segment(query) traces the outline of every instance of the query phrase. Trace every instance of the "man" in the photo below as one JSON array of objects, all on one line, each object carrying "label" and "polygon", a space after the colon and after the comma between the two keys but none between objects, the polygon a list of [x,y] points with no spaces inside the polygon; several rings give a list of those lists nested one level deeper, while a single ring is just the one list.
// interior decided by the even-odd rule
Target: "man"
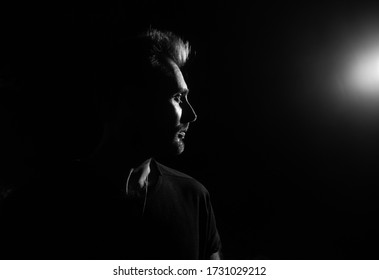
[{"label": "man", "polygon": [[151,29],[138,37],[116,42],[106,65],[98,76],[99,108],[104,131],[100,144],[91,157],[77,161],[72,168],[48,167],[40,172],[41,176],[10,201],[5,217],[7,246],[2,253],[5,258],[76,259],[219,259],[221,245],[208,192],[199,182],[189,176],[167,167],[155,161],[163,156],[181,154],[184,150],[184,140],[192,122],[196,121],[196,115],[188,100],[189,91],[181,70],[187,60],[190,50],[189,45],[172,33]]},{"label": "man", "polygon": [[124,218],[130,220],[129,237],[136,241],[131,257],[161,259],[219,259],[221,245],[208,192],[201,184],[189,176],[158,163],[155,159],[164,156],[181,154],[184,150],[184,140],[190,125],[197,117],[188,100],[189,90],[180,69],[186,63],[190,50],[189,45],[172,33],[150,29],[139,37],[137,41],[125,41],[116,46],[111,63],[113,70],[111,74],[111,87],[113,94],[105,102],[107,110],[103,111],[104,133],[102,141],[91,161],[95,169],[112,181],[115,189],[121,190],[119,194],[125,197],[128,211]]},{"label": "man", "polygon": [[144,230],[130,229],[132,238],[144,242],[133,248],[134,254],[142,258],[170,258],[174,259],[219,258],[220,242],[208,193],[204,187],[191,177],[160,164],[154,159],[168,154],[177,155],[184,151],[184,141],[190,123],[196,121],[196,115],[188,100],[189,91],[180,68],[186,63],[190,50],[189,45],[170,32],[163,32],[151,29],[139,37],[137,41],[127,40],[116,45],[111,61],[110,83],[113,95],[105,100],[107,110],[103,111],[104,131],[102,142],[91,161],[95,169],[111,179],[116,189],[120,189],[121,196],[126,196],[129,214],[124,218],[132,220],[131,227],[139,226]]}]

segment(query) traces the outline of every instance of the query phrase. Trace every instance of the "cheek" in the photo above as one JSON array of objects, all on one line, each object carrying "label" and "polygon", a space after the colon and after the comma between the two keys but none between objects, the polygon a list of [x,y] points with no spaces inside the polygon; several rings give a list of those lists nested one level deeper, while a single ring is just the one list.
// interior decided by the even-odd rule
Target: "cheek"
[{"label": "cheek", "polygon": [[176,119],[179,124],[180,122],[180,121],[182,114],[182,109],[180,105],[176,103],[175,105],[174,103],[174,114]]},{"label": "cheek", "polygon": [[166,116],[169,122],[172,123],[179,124],[182,114],[182,109],[180,105],[176,102],[171,100],[167,103],[167,107],[165,111],[166,112]]},{"label": "cheek", "polygon": [[157,106],[154,114],[151,119],[152,123],[156,123],[156,126],[163,129],[165,128],[170,129],[174,126],[176,127],[176,126],[180,124],[180,120],[182,115],[182,109],[178,103],[171,101],[169,101],[164,104],[159,104],[161,105]]}]

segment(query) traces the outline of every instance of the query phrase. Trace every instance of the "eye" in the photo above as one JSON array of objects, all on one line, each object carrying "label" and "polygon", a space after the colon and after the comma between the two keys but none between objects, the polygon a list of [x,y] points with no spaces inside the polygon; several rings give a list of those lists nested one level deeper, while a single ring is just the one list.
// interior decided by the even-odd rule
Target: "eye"
[{"label": "eye", "polygon": [[173,98],[176,102],[180,103],[184,102],[182,101],[183,95],[182,93],[178,93],[174,95]]}]

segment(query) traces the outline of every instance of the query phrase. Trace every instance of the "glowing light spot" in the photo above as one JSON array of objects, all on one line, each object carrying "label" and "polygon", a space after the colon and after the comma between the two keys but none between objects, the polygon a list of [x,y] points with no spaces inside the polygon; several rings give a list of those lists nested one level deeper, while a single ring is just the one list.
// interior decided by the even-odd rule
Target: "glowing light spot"
[{"label": "glowing light spot", "polygon": [[379,97],[379,46],[373,50],[368,50],[360,54],[355,55],[357,56],[353,59],[349,70],[348,68],[347,76],[345,82],[348,89],[356,94],[375,97]]}]

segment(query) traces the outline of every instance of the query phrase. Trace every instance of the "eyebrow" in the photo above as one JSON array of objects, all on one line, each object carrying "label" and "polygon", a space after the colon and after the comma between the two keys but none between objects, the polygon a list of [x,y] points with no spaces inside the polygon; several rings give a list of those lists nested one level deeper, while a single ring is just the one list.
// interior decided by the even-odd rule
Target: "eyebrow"
[{"label": "eyebrow", "polygon": [[180,89],[176,91],[173,93],[173,95],[180,94],[178,93],[183,94],[187,95],[188,94],[190,90],[188,89]]},{"label": "eyebrow", "polygon": [[189,89],[182,89],[178,91],[178,93],[182,93],[187,94],[189,93]]}]

